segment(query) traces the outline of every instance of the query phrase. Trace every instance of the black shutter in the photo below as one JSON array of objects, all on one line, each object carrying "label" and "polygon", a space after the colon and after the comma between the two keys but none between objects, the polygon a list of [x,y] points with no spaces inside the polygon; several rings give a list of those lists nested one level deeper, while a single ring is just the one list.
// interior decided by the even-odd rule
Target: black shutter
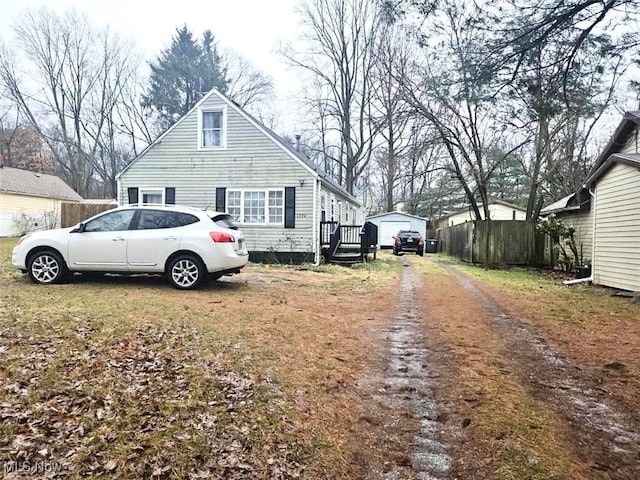
[{"label": "black shutter", "polygon": [[221,212],[225,212],[226,210],[226,188],[222,187],[218,187],[220,188],[216,188],[216,211]]},{"label": "black shutter", "polygon": [[284,228],[295,228],[295,187],[285,187],[285,196],[284,203],[285,207],[284,220]]},{"label": "black shutter", "polygon": [[175,188],[173,187],[166,187],[165,190],[165,204],[175,204]]},{"label": "black shutter", "polygon": [[136,187],[130,187],[126,190],[128,190],[128,203],[131,204],[137,204],[138,202],[138,190],[140,190]]}]

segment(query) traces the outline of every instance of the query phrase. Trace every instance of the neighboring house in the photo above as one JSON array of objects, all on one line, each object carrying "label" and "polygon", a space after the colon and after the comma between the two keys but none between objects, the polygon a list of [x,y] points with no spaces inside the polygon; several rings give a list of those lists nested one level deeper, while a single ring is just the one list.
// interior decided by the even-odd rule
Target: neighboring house
[{"label": "neighboring house", "polygon": [[334,181],[316,168],[305,156],[215,89],[208,93],[183,117],[135,159],[118,177],[118,204],[137,203],[174,203],[230,213],[244,233],[251,260],[295,262],[320,260],[320,221],[333,219],[343,224],[362,224],[364,216],[361,204]]},{"label": "neighboring house", "polygon": [[33,230],[52,228],[60,226],[61,202],[80,202],[83,198],[57,176],[9,167],[0,166],[0,236],[9,236],[20,235]]},{"label": "neighboring house", "polygon": [[583,242],[585,246],[585,257],[591,260],[593,283],[629,291],[640,291],[640,110],[626,113],[611,139],[592,167],[581,191],[564,198],[542,210],[542,214],[556,213],[566,224],[580,229]]},{"label": "neighboring house", "polygon": [[426,229],[427,219],[417,216],[401,212],[388,212],[370,216],[366,220],[374,224],[378,227],[378,248],[382,248],[386,247],[391,248],[394,244],[394,238],[400,230],[412,230],[420,232],[423,238],[426,238]]},{"label": "neighboring house", "polygon": [[640,292],[640,111],[633,111],[626,114],[602,154],[598,157],[585,182],[585,187],[593,192],[591,211],[594,219],[593,255],[592,272],[595,283],[616,288]]},{"label": "neighboring house", "polygon": [[[526,218],[526,209],[522,207],[509,203],[499,199],[490,199],[489,204],[490,220],[519,220],[524,221]],[[437,223],[437,228],[440,229],[456,225],[475,220],[475,215],[471,207],[463,210],[451,213],[439,219]],[[483,219],[484,212],[482,204],[477,204],[481,214],[481,219]]]},{"label": "neighboring house", "polygon": [[575,231],[574,236],[577,248],[582,255],[582,261],[586,263],[591,263],[592,259],[593,233],[593,217],[591,209],[591,198],[588,189],[582,189],[580,192],[569,195],[549,205],[541,210],[540,216],[545,217],[553,214],[559,219],[568,227],[573,227]]}]

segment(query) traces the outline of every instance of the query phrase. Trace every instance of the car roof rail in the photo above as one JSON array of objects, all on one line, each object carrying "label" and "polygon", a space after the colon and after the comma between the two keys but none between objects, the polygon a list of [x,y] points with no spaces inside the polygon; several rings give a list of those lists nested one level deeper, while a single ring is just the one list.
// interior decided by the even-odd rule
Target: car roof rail
[{"label": "car roof rail", "polygon": [[174,204],[158,203],[128,203],[130,204],[123,205],[121,206],[126,207],[148,206],[161,207],[175,207],[179,206]]}]

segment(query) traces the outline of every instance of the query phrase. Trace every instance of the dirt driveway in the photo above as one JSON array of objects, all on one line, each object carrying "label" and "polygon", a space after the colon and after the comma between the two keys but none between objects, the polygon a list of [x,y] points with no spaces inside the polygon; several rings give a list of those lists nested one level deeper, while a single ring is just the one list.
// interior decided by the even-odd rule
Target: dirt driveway
[{"label": "dirt driveway", "polygon": [[[387,478],[409,478],[588,479],[640,479],[640,398],[634,395],[638,380],[633,359],[638,337],[631,337],[627,345],[617,345],[624,363],[612,361],[597,369],[590,360],[584,361],[570,354],[580,347],[566,340],[566,328],[556,329],[548,323],[538,321],[523,299],[527,292],[513,293],[499,290],[491,279],[478,279],[454,266],[412,258],[403,258],[406,280],[413,283],[412,295],[419,308],[411,327],[413,331],[411,347],[424,368],[411,383],[428,408],[415,409],[413,389],[400,397],[389,394],[377,403],[384,405],[394,398],[397,406],[404,402],[407,415],[414,420],[413,430],[403,438],[411,448],[405,457],[393,454],[402,460],[388,470]],[[400,334],[393,328],[385,336],[390,346],[386,380],[389,392],[398,386],[394,375],[398,337],[407,332],[401,307],[395,321]],[[579,326],[574,326],[576,338],[583,341],[585,334]],[[405,372],[416,371],[411,363],[400,367]],[[421,283],[417,282],[412,270],[421,272]],[[616,346],[601,344],[601,350],[613,350]],[[405,468],[404,476],[397,476],[393,471]]]}]

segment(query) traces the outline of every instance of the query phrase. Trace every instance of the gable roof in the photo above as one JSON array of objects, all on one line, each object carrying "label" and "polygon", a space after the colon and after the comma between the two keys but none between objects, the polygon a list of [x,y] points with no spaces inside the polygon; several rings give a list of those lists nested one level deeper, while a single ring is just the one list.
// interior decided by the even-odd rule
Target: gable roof
[{"label": "gable roof", "polygon": [[590,210],[591,206],[591,196],[587,188],[583,188],[576,192],[566,196],[541,209],[540,214],[544,216],[557,213],[564,213],[568,212],[577,213]]},{"label": "gable roof", "polygon": [[374,219],[394,214],[396,214],[409,217],[423,221],[427,221],[427,219],[426,218],[411,214],[404,212],[393,211],[391,212],[385,212],[373,215],[368,216],[366,220]]},{"label": "gable roof", "polygon": [[67,200],[79,201],[83,198],[61,179],[54,175],[39,173],[11,167],[2,167],[0,170],[0,191],[8,193],[33,196],[52,198]]},{"label": "gable roof", "polygon": [[600,165],[594,172],[589,175],[585,181],[585,185],[590,186],[596,182],[600,178],[615,164],[625,164],[640,169],[640,154],[621,154],[617,153],[608,157],[605,162]]},{"label": "gable roof", "polygon": [[150,149],[154,148],[162,142],[162,140],[190,115],[201,107],[211,96],[215,95],[222,100],[230,107],[248,121],[268,138],[276,145],[282,149],[288,156],[302,165],[310,174],[319,179],[333,190],[346,196],[354,203],[361,207],[361,203],[343,187],[325,173],[317,168],[307,157],[299,152],[285,140],[263,124],[218,90],[213,87],[209,92],[204,95],[192,108],[146,148],[123,169],[116,177],[118,179],[139,159],[147,153]]},{"label": "gable roof", "polygon": [[621,148],[625,146],[628,140],[630,135],[635,129],[640,127],[640,111],[631,111],[626,112],[621,122],[616,129],[612,137],[594,163],[587,176],[587,178],[591,178],[593,175],[608,159],[612,155],[619,152]]}]

